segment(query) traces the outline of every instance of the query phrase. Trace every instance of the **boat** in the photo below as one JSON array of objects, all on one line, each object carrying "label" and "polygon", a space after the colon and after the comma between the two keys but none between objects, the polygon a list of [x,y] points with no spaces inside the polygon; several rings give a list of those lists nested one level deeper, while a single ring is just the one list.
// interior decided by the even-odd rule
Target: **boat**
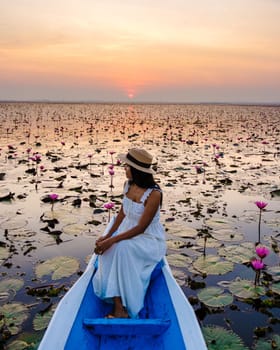
[{"label": "boat", "polygon": [[159,263],[153,271],[145,299],[144,307],[139,314],[139,318],[106,318],[105,316],[112,311],[112,305],[101,300],[94,293],[92,282],[93,276],[98,267],[98,256],[93,254],[87,266],[86,270],[60,301],[56,309],[39,346],[38,350],[78,350],[106,350],[110,349],[127,350],[168,350],[172,349],[181,350],[207,350],[200,326],[193,309],[180,287],[173,276],[166,257]]}]

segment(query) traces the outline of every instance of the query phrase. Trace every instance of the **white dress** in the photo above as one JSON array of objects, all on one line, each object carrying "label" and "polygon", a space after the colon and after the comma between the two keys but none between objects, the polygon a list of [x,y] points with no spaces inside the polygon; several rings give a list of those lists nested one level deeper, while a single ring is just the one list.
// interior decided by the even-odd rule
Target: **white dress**
[{"label": "white dress", "polygon": [[[135,318],[144,305],[144,300],[146,291],[149,284],[151,274],[157,263],[164,257],[166,250],[165,232],[163,227],[160,222],[160,210],[159,208],[150,225],[146,228],[145,232],[130,239],[122,240],[112,246],[98,257],[98,269],[93,279],[93,286],[96,295],[108,302],[112,302],[112,298],[116,296],[120,296],[122,300],[123,306],[125,306],[130,317]],[[124,188],[123,208],[125,216],[117,231],[112,235],[117,235],[126,231],[137,225],[138,222],[144,211],[144,204],[149,195],[154,189],[150,188],[145,191],[141,199],[140,203],[133,201],[126,196],[129,186],[127,182]],[[110,222],[106,231],[114,223]]]}]

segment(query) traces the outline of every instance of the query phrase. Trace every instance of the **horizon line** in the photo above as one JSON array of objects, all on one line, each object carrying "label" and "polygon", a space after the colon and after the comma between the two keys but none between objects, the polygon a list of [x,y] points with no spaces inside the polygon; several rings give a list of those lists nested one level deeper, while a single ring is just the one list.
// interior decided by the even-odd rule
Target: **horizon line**
[{"label": "horizon line", "polygon": [[242,105],[246,106],[248,105],[255,106],[253,105],[259,106],[263,105],[264,106],[280,106],[280,102],[261,102],[249,101],[245,102],[237,101],[233,102],[225,101],[214,101],[210,102],[202,101],[198,102],[184,101],[186,102],[180,101],[168,101],[164,102],[160,101],[131,101],[125,100],[119,101],[107,100],[109,101],[103,100],[65,100],[33,99],[28,100],[14,99],[6,99],[4,100],[0,100],[0,103],[29,103],[62,104],[131,104],[145,104],[150,105],[155,104],[170,105],[174,104],[183,105],[200,105],[198,104],[207,105]]}]

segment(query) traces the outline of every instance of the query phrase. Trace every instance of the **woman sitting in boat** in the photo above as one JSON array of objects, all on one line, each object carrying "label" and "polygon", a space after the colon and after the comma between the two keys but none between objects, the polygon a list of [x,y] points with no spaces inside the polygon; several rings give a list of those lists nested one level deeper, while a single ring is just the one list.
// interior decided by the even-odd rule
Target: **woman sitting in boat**
[{"label": "woman sitting in boat", "polygon": [[99,255],[98,269],[93,279],[94,293],[103,300],[114,303],[113,312],[106,317],[127,318],[137,318],[139,312],[144,305],[144,300],[152,272],[156,265],[164,256],[166,252],[165,232],[160,222],[160,208],[162,201],[162,193],[160,188],[156,183],[153,177],[154,172],[152,168],[152,155],[143,149],[133,148],[126,154],[119,155],[120,160],[125,163],[125,172],[128,180],[124,187],[124,196],[121,208],[117,215],[109,224],[109,232],[96,241],[95,253]]}]

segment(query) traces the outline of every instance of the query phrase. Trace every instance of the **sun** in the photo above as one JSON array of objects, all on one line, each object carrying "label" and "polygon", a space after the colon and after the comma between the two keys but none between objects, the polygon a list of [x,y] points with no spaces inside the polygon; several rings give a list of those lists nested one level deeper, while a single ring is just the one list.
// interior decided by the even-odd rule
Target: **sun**
[{"label": "sun", "polygon": [[134,94],[132,93],[128,93],[128,98],[132,99],[133,97],[134,99]]}]

